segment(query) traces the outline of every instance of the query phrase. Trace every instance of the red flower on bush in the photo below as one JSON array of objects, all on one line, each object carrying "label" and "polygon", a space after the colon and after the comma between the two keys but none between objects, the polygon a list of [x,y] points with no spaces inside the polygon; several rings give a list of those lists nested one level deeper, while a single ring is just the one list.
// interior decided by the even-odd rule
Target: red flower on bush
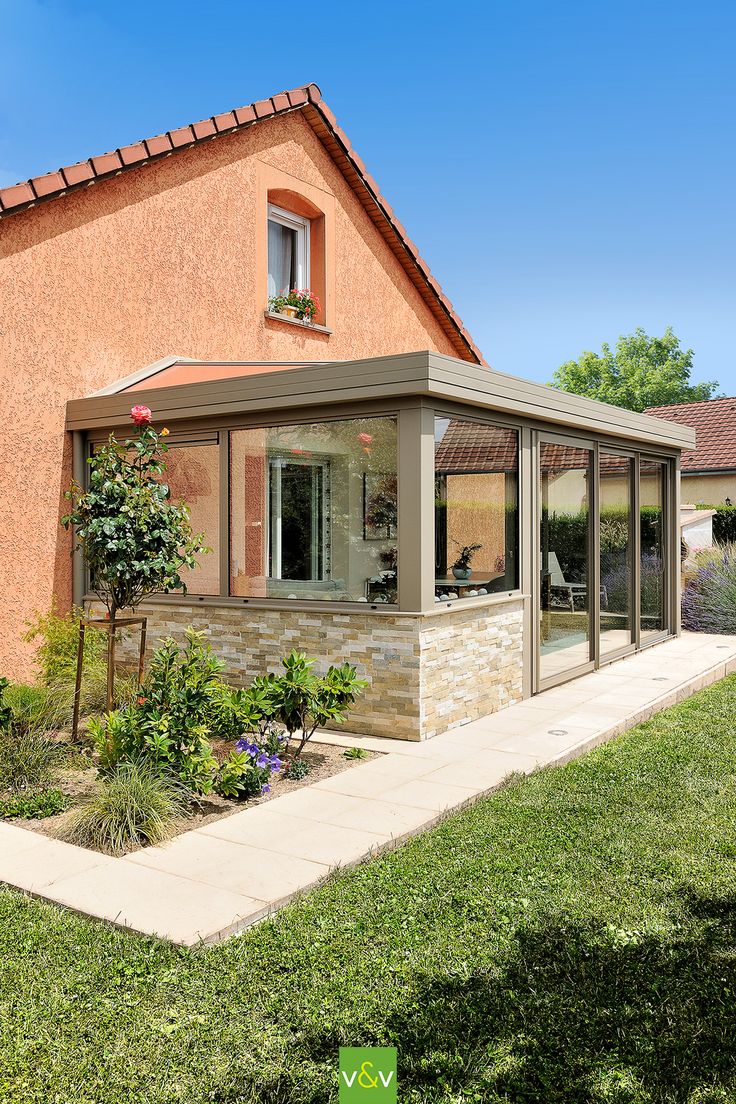
[{"label": "red flower on bush", "polygon": [[130,416],[135,425],[139,427],[151,424],[152,417],[152,413],[149,407],[141,404],[136,404],[131,409]]}]

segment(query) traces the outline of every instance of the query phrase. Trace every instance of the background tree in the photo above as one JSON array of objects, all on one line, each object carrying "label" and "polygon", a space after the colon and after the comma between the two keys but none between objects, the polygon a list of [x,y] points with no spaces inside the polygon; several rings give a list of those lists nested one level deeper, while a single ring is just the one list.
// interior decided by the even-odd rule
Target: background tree
[{"label": "background tree", "polygon": [[600,354],[589,351],[583,352],[578,359],[565,362],[555,373],[551,385],[561,390],[581,395],[631,410],[640,412],[649,407],[707,400],[713,397],[718,387],[716,380],[692,384],[690,378],[693,365],[693,349],[683,350],[671,327],[667,327],[662,337],[652,337],[639,327],[633,334],[621,335],[614,349],[604,342]]}]

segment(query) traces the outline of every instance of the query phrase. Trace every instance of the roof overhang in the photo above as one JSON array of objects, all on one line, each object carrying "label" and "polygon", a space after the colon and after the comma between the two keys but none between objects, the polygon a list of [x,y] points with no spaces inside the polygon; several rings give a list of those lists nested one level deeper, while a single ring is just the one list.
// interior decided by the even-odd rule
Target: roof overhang
[{"label": "roof overhang", "polygon": [[[437,403],[458,404],[561,427],[574,428],[577,433],[594,433],[666,449],[694,449],[696,432],[688,426],[615,407],[429,351],[351,361],[323,362],[254,374],[242,374],[166,387],[147,387],[139,396],[151,407],[158,422],[238,419],[238,415],[303,412],[306,418],[317,408],[381,400],[429,399]],[[77,431],[115,428],[127,424],[131,401],[139,393],[135,390],[113,394],[99,394],[67,402],[67,430]],[[205,362],[186,361],[190,364],[206,366]]]}]

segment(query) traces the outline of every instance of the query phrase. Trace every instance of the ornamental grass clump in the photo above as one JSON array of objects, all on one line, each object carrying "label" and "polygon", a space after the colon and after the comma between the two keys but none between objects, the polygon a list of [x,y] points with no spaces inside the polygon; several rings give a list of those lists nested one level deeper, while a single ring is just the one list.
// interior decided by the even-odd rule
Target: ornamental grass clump
[{"label": "ornamental grass clump", "polygon": [[716,546],[695,555],[696,573],[687,584],[682,595],[682,623],[684,628],[697,632],[736,634],[736,544],[730,543]]},{"label": "ornamental grass clump", "polygon": [[62,834],[68,842],[112,854],[120,854],[137,846],[160,844],[170,838],[181,825],[189,804],[187,791],[176,778],[164,772],[152,760],[123,761],[102,777],[94,794],[70,813]]},{"label": "ornamental grass clump", "polygon": [[11,721],[9,725],[0,731],[0,791],[20,792],[44,786],[56,780],[66,757],[66,747],[51,740],[44,729],[20,726]]}]

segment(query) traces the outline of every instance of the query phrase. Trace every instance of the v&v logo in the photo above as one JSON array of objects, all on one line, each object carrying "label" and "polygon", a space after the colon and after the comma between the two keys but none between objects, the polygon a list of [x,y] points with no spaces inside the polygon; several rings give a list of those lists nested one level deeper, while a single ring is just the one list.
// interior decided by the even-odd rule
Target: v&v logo
[{"label": "v&v logo", "polygon": [[395,1047],[341,1047],[339,1051],[339,1104],[397,1104],[397,1052]]}]

